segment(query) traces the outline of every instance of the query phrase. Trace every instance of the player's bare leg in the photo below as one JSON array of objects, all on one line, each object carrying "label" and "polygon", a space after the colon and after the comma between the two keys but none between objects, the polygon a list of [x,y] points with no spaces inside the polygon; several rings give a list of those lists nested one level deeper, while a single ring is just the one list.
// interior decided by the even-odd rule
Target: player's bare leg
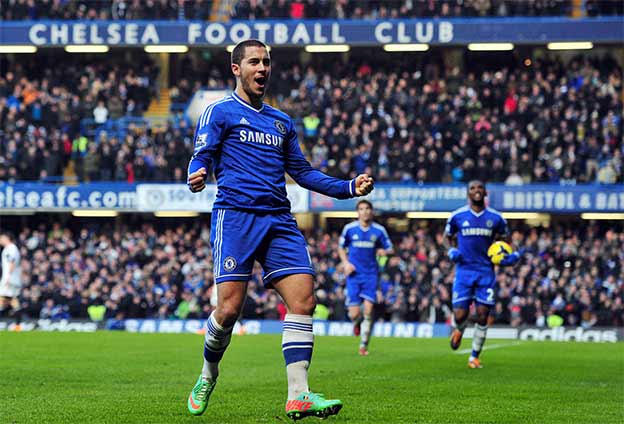
[{"label": "player's bare leg", "polygon": [[311,360],[313,348],[313,331],[312,317],[316,304],[313,292],[313,277],[308,274],[292,274],[284,277],[272,284],[286,304],[288,312],[284,320],[282,346],[286,367],[288,383],[288,399],[286,405],[286,415],[295,420],[312,415],[324,418],[338,413],[342,407],[342,402],[338,400],[325,400],[322,395],[311,392],[308,383],[308,370]]},{"label": "player's bare leg", "polygon": [[204,348],[204,361],[201,374],[189,396],[187,404],[189,412],[194,415],[201,415],[207,407],[209,398],[215,386],[219,372],[218,366],[221,359],[230,342],[233,327],[240,314],[246,295],[247,283],[239,281],[221,282],[216,286],[217,292],[217,307],[207,320]]},{"label": "player's bare leg", "polygon": [[361,305],[357,305],[353,306],[348,306],[348,314],[353,324],[353,332],[355,336],[360,336],[361,332],[361,325],[363,318],[361,311]]},{"label": "player's bare leg", "polygon": [[372,331],[373,323],[374,303],[364,299],[364,315],[363,320],[361,326],[361,341],[359,349],[359,354],[362,356],[369,356],[368,346],[370,338]]},{"label": "player's bare leg", "polygon": [[468,366],[473,369],[482,368],[482,365],[479,359],[479,356],[485,342],[488,325],[487,327],[490,310],[489,306],[484,305],[477,305],[477,321],[475,325],[474,333],[472,343],[472,352],[468,362]]},{"label": "player's bare leg", "polygon": [[454,309],[454,327],[451,334],[450,345],[453,350],[456,350],[460,347],[464,331],[468,323],[468,310],[459,308]]}]

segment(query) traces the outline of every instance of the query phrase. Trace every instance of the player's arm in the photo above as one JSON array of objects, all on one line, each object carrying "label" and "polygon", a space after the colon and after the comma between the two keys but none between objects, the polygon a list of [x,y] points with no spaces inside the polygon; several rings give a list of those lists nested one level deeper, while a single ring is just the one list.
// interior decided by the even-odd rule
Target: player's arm
[{"label": "player's arm", "polygon": [[201,192],[205,187],[205,182],[215,156],[220,144],[225,125],[225,121],[221,108],[216,105],[210,105],[200,117],[196,128],[194,140],[194,153],[189,162],[187,183],[191,192]]},{"label": "player's arm", "polygon": [[339,239],[339,244],[338,253],[346,275],[350,275],[355,271],[355,267],[348,259],[347,251],[347,247],[350,242],[350,238],[347,231],[347,228],[345,227]]},{"label": "player's arm", "polygon": [[458,230],[453,214],[448,220],[445,227],[444,236],[444,242],[447,249],[447,255],[452,262],[459,263],[463,262],[463,257],[461,253],[457,247],[457,239],[456,235]]},{"label": "player's arm", "polygon": [[[511,245],[512,241],[511,236],[506,220],[501,216],[496,229],[496,238],[505,242]],[[501,260],[500,265],[503,266],[512,266],[518,263],[524,252],[524,249],[521,248],[507,255]]]},{"label": "player's arm", "polygon": [[372,178],[366,174],[360,174],[355,179],[349,180],[343,180],[329,176],[318,170],[314,169],[304,156],[299,145],[297,133],[291,120],[290,130],[287,135],[285,141],[285,168],[287,173],[301,186],[307,189],[332,197],[339,199],[345,199],[369,194],[374,189],[374,182]]},{"label": "player's arm", "polygon": [[16,258],[12,257],[13,256],[8,256],[8,264],[6,268],[7,269],[3,269],[2,276],[0,281],[0,285],[8,285],[8,281],[10,276],[11,276],[14,271],[16,267]]},{"label": "player's arm", "polygon": [[385,228],[382,226],[383,231],[382,232],[382,237],[379,238],[377,242],[380,247],[376,252],[378,256],[388,256],[394,254],[394,250],[392,242]]}]

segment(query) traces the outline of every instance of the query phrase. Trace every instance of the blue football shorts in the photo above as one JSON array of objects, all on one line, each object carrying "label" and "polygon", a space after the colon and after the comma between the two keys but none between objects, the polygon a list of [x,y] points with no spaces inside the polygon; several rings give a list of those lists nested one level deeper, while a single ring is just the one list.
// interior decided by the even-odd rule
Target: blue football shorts
[{"label": "blue football shorts", "polygon": [[360,306],[363,300],[367,300],[373,303],[377,303],[376,298],[377,298],[378,278],[378,274],[363,273],[359,273],[357,271],[346,277],[346,302],[347,306]]},{"label": "blue football shorts", "polygon": [[489,306],[495,306],[495,294],[496,278],[493,270],[474,270],[456,269],[455,279],[453,285],[452,303],[454,308],[468,309],[473,300],[478,304]]},{"label": "blue football shorts", "polygon": [[297,225],[295,218],[289,213],[269,214],[227,209],[215,209],[212,214],[210,243],[212,248],[215,282],[220,283],[226,281],[249,281],[255,260],[262,265],[264,285],[270,287],[272,282],[287,275],[296,274],[315,275],[305,240]]}]

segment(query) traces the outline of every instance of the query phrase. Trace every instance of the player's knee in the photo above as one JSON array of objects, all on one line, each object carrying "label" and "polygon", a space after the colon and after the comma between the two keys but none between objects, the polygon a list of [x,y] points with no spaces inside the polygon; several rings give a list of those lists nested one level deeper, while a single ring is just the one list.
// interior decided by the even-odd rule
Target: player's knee
[{"label": "player's knee", "polygon": [[215,318],[220,325],[227,327],[231,326],[235,324],[239,316],[240,312],[235,305],[226,303],[217,307],[216,316]]},{"label": "player's knee", "polygon": [[289,304],[289,309],[291,313],[295,314],[304,315],[313,315],[316,305],[316,301],[313,295],[311,295],[304,298],[298,299],[290,305]]},{"label": "player's knee", "polygon": [[468,315],[466,310],[456,310],[454,316],[455,314],[455,320],[457,324],[461,324],[462,323],[466,320]]}]

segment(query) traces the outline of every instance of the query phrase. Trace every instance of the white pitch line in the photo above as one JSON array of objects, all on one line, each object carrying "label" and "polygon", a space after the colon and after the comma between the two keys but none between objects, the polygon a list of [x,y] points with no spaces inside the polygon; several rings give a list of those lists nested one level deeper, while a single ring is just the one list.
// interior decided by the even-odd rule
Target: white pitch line
[{"label": "white pitch line", "polygon": [[[519,345],[522,344],[519,342],[513,342],[515,343],[497,344],[488,345],[484,346],[482,350],[490,350]],[[464,349],[453,352],[455,354],[467,354],[472,352],[472,349]]]}]

